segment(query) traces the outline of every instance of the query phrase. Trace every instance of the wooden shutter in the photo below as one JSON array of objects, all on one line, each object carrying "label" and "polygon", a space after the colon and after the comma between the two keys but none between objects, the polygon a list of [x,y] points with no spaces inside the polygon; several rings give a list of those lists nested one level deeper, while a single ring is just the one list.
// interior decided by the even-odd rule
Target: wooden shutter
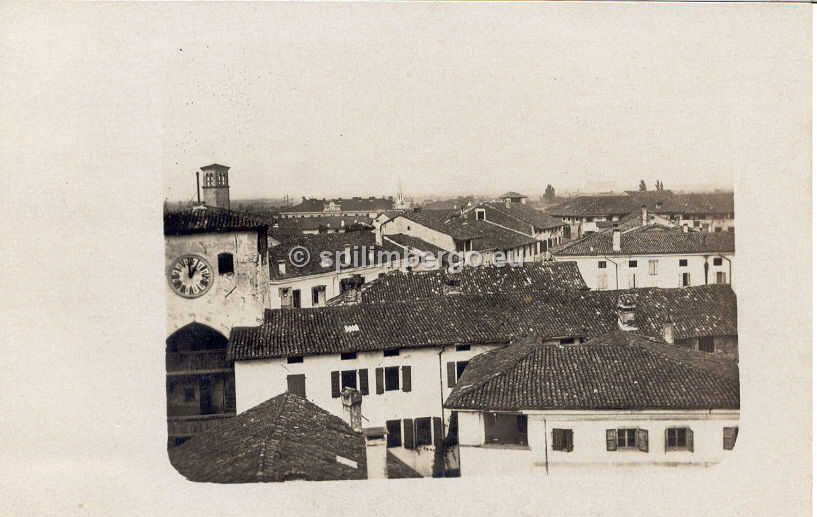
[{"label": "wooden shutter", "polygon": [[573,449],[573,430],[571,429],[564,430],[565,450],[570,453]]},{"label": "wooden shutter", "polygon": [[384,393],[384,372],[383,368],[375,368],[376,386],[376,394],[380,394]]},{"label": "wooden shutter", "polygon": [[362,395],[368,395],[369,393],[368,373],[368,369],[361,369],[358,371],[359,379],[359,388]]},{"label": "wooden shutter", "polygon": [[411,366],[402,366],[402,377],[403,385],[402,390],[405,392],[411,392]]},{"label": "wooden shutter", "polygon": [[667,428],[665,430],[665,452],[667,452],[669,448],[668,442],[670,441],[668,439],[670,430],[671,429]]},{"label": "wooden shutter", "polygon": [[649,452],[648,439],[648,431],[643,429],[637,429],[637,445],[639,450],[643,452]]},{"label": "wooden shutter", "polygon": [[688,449],[690,452],[694,452],[694,434],[692,430],[693,429],[687,428],[687,443]]},{"label": "wooden shutter", "polygon": [[450,388],[455,386],[456,382],[456,362],[447,362],[447,369],[448,387]]},{"label": "wooden shutter", "polygon": [[443,432],[442,425],[442,419],[439,417],[433,417],[432,422],[433,420],[433,443],[435,447],[439,447],[441,444]]},{"label": "wooden shutter", "polygon": [[340,375],[339,371],[331,371],[331,394],[332,398],[338,398],[340,395]]},{"label": "wooden shutter", "polygon": [[617,451],[617,433],[616,429],[607,429],[606,431],[607,451]]},{"label": "wooden shutter", "polygon": [[412,419],[403,419],[403,442],[404,448],[409,449],[415,449],[414,427],[414,423]]}]

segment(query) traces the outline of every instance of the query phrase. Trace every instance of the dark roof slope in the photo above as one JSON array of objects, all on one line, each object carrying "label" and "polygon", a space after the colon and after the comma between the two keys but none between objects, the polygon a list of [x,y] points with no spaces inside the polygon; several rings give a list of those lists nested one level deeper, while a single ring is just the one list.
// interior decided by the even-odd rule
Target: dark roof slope
[{"label": "dark roof slope", "polygon": [[618,291],[521,292],[477,295],[441,296],[412,301],[303,309],[266,310],[264,323],[255,327],[234,327],[230,334],[227,357],[231,360],[248,360],[292,356],[374,351],[396,348],[415,348],[456,344],[500,344],[526,336],[554,338],[565,337],[594,337],[618,329],[616,310],[618,298],[626,292],[636,304],[635,326],[641,333],[652,336],[662,336],[662,326],[667,316],[671,316],[675,326],[675,338],[682,339],[699,336],[737,335],[736,298],[728,284],[673,289],[646,288]]},{"label": "dark roof slope", "polygon": [[511,198],[527,198],[528,196],[512,191],[510,191],[500,196],[500,199]]},{"label": "dark roof slope", "polygon": [[450,236],[456,240],[472,240],[472,249],[476,251],[493,250],[506,250],[534,243],[537,241],[534,237],[511,230],[483,221],[476,220],[473,212],[463,214],[455,210],[418,210],[404,213],[401,216],[431,229]]},{"label": "dark roof slope", "polygon": [[736,365],[722,360],[703,358],[702,353],[684,349],[632,334],[618,331],[578,345],[558,345],[524,342],[487,352],[472,359],[444,405],[448,409],[514,410],[550,410],[717,409],[738,409],[740,400]]},{"label": "dark roof slope", "polygon": [[252,214],[209,206],[202,206],[185,209],[180,211],[168,212],[164,213],[164,235],[183,235],[199,233],[234,232],[241,231],[266,231],[268,226],[267,222],[261,218]]},{"label": "dark roof slope", "polygon": [[563,244],[551,250],[552,254],[558,256],[614,255],[661,254],[682,253],[734,253],[735,247],[735,234],[731,232],[685,232],[679,229],[661,229],[656,226],[647,226],[620,233],[620,251],[613,251],[613,231],[594,233],[580,239]]},{"label": "dark roof slope", "polygon": [[365,216],[339,216],[326,215],[328,216],[304,217],[290,217],[280,218],[278,222],[279,229],[294,229],[302,232],[305,231],[340,230],[354,224],[372,226],[372,219]]},{"label": "dark roof slope", "polygon": [[548,208],[548,213],[557,217],[577,217],[619,215],[629,214],[635,210],[640,209],[641,205],[637,199],[623,195],[617,195],[613,196],[580,196],[555,206]]},{"label": "dark roof slope", "polygon": [[[351,247],[351,252],[356,256],[359,267],[363,265],[363,256],[366,256],[366,265],[373,267],[377,264],[369,264],[368,250],[373,249],[375,262],[382,258],[385,263],[388,257],[381,256],[381,252],[399,252],[402,259],[403,248],[384,241],[384,245],[377,245],[375,236],[372,232],[364,231],[354,231],[341,233],[319,234],[302,234],[283,240],[280,244],[269,251],[270,276],[272,280],[279,280],[322,273],[334,271],[336,254],[344,251],[347,245]],[[302,267],[295,267],[290,260],[289,252],[297,246],[305,248],[309,253],[309,260]],[[329,252],[333,264],[321,263],[321,252]],[[279,273],[278,264],[281,260],[286,264],[285,273]],[[354,267],[354,261],[352,266],[342,268]]]},{"label": "dark roof slope", "polygon": [[547,262],[543,263],[525,263],[517,267],[465,267],[458,273],[450,273],[442,269],[427,271],[408,272],[394,271],[382,276],[363,286],[360,303],[389,303],[401,301],[418,300],[446,295],[451,290],[446,287],[446,282],[453,282],[457,284],[453,289],[459,294],[468,295],[506,293],[529,291],[549,292],[563,290],[587,290],[586,286],[575,262]]},{"label": "dark roof slope", "polygon": [[[283,393],[205,431],[169,451],[171,462],[180,473],[192,481],[224,483],[238,483],[295,479],[316,480],[366,479],[365,444],[363,435],[355,432],[342,420],[303,398],[291,393]],[[338,462],[336,455],[358,463],[357,468]]]},{"label": "dark roof slope", "polygon": [[602,196],[580,196],[549,208],[547,213],[560,217],[577,217],[623,215],[645,207],[650,211],[661,214],[712,215],[721,214],[734,214],[734,193],[704,193],[676,194],[670,191],[658,191],[636,192],[631,191],[626,195]]},{"label": "dark roof slope", "polygon": [[[566,223],[542,211],[525,204],[517,203],[513,203],[508,206],[503,203],[497,202],[490,202],[479,206],[489,208],[499,213],[516,220],[531,225],[537,229],[546,229],[555,228],[566,225]],[[497,224],[502,224],[501,220],[496,220]],[[493,221],[489,214],[488,220]]]}]

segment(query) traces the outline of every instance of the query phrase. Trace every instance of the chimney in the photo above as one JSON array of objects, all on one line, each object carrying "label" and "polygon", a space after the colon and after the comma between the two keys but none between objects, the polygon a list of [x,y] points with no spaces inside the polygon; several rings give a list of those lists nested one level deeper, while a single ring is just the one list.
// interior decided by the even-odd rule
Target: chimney
[{"label": "chimney", "polygon": [[360,391],[347,386],[341,391],[341,401],[343,406],[344,418],[354,431],[361,432],[362,428],[362,416],[361,412],[362,398]]},{"label": "chimney", "polygon": [[687,224],[683,224],[682,229],[684,233],[688,233],[689,229],[688,225]]},{"label": "chimney", "polygon": [[664,321],[663,325],[662,330],[663,337],[665,342],[669,344],[674,344],[674,323],[671,316],[668,314]]},{"label": "chimney", "polygon": [[504,199],[504,203],[506,207],[510,208],[511,202],[511,197],[510,199],[509,197]]},{"label": "chimney", "polygon": [[613,228],[612,235],[612,247],[613,251],[617,252],[621,252],[621,233],[619,228]]},{"label": "chimney", "polygon": [[646,206],[642,206],[641,213],[641,225],[643,226],[647,224],[647,211]]},{"label": "chimney", "polygon": [[459,294],[462,292],[461,287],[461,282],[458,276],[453,275],[451,276],[446,276],[444,279],[444,283],[443,290],[444,294]]},{"label": "chimney", "polygon": [[278,266],[278,270],[279,274],[286,274],[286,262],[283,260],[279,260],[277,264]]},{"label": "chimney", "polygon": [[618,319],[618,327],[622,330],[629,331],[638,329],[634,324],[636,305],[636,300],[634,296],[627,295],[623,295],[618,298],[616,312]]},{"label": "chimney", "polygon": [[387,467],[387,432],[386,427],[370,427],[363,429],[366,445],[366,455],[367,479],[386,479],[388,474]]},{"label": "chimney", "polygon": [[383,244],[383,228],[381,224],[375,231],[375,241],[378,246],[382,246]]}]

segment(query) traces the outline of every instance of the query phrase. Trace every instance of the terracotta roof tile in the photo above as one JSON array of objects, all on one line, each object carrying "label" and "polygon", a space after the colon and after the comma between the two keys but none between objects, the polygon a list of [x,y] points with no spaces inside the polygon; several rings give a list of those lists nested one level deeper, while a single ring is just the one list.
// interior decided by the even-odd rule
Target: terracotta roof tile
[{"label": "terracotta roof tile", "polygon": [[735,234],[731,232],[685,232],[679,229],[664,229],[653,225],[620,232],[620,251],[613,251],[613,231],[609,230],[591,234],[577,240],[568,242],[552,249],[551,253],[556,256],[619,255],[692,253],[735,253]]},{"label": "terracotta roof tile", "polygon": [[202,206],[171,212],[164,213],[164,235],[182,235],[200,233],[229,232],[242,231],[266,231],[269,225],[265,220],[252,214],[208,206]]},{"label": "terracotta roof tile", "polygon": [[736,364],[702,357],[702,353],[687,350],[643,337],[618,331],[578,345],[558,345],[537,343],[527,340],[487,352],[472,359],[444,405],[451,409],[510,410],[532,410],[699,409],[739,409],[739,384]]}]

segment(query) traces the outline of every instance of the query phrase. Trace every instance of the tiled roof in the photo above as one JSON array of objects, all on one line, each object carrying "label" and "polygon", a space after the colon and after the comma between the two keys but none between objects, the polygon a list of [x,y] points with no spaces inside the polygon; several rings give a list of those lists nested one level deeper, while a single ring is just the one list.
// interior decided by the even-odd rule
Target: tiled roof
[{"label": "tiled roof", "polygon": [[586,286],[575,262],[526,263],[517,267],[498,267],[488,266],[463,268],[459,273],[450,273],[442,269],[412,272],[392,271],[364,285],[361,294],[361,303],[391,303],[400,301],[419,300],[446,295],[451,290],[446,288],[446,282],[454,280],[459,284],[454,288],[458,294],[465,295],[508,293],[527,291],[549,292],[567,290],[587,290]]},{"label": "tiled roof", "polygon": [[446,250],[416,237],[405,234],[399,233],[398,234],[384,235],[383,237],[384,241],[391,241],[400,246],[406,247],[410,249],[433,253],[435,255],[439,252],[448,252]]},{"label": "tiled roof", "polygon": [[282,210],[282,212],[288,213],[297,212],[323,212],[325,206],[332,202],[340,206],[340,210],[345,211],[381,211],[393,209],[393,200],[382,198],[369,197],[369,198],[356,197],[354,198],[320,199],[312,198],[304,198],[301,203]]},{"label": "tiled roof", "polygon": [[734,214],[734,193],[707,193],[675,194],[670,191],[649,191],[647,192],[628,192],[628,195],[601,196],[580,196],[555,206],[548,208],[548,213],[558,217],[578,217],[620,215],[627,214],[645,207],[652,212],[662,214],[685,214],[689,215]]},{"label": "tiled roof", "polygon": [[262,230],[266,231],[268,223],[261,218],[252,214],[208,206],[190,208],[178,211],[164,213],[164,235],[182,235],[202,233],[249,231],[257,231]]},{"label": "tiled roof", "polygon": [[[380,252],[402,252],[403,248],[387,242],[382,245],[376,245],[375,236],[372,232],[364,231],[309,235],[303,234],[284,240],[269,251],[269,258],[270,276],[272,280],[280,280],[334,271],[335,265],[336,252],[342,252],[348,244],[351,248],[351,252],[358,257],[357,261],[359,265],[363,264],[362,256],[366,255],[366,266],[374,268],[375,264],[369,264],[368,249],[374,249],[375,262],[379,259]],[[297,246],[305,247],[309,253],[309,260],[303,267],[295,267],[290,260],[289,252]],[[332,260],[332,264],[321,264],[321,252],[329,252]],[[277,265],[282,260],[285,264],[285,273],[281,274]],[[367,252],[363,251],[363,247],[368,247]]]},{"label": "tiled roof", "polygon": [[[561,220],[551,216],[542,211],[527,205],[528,204],[513,203],[507,206],[503,203],[497,202],[491,202],[478,206],[483,207],[532,226],[538,229],[545,229],[556,228],[568,224]],[[510,227],[514,229],[521,229],[510,225],[502,219],[497,218],[490,211],[487,215],[487,220]],[[529,232],[529,228],[525,228],[523,231]]]},{"label": "tiled roof", "polygon": [[456,240],[472,240],[472,249],[476,251],[493,250],[506,250],[536,242],[535,238],[482,221],[477,221],[472,211],[464,215],[455,210],[418,210],[404,213],[401,216],[429,228],[450,236]]},{"label": "tiled roof", "polygon": [[625,332],[618,331],[578,345],[559,345],[538,343],[527,340],[487,352],[472,359],[443,406],[452,409],[511,410],[610,410],[659,409],[738,409],[740,401],[737,365],[726,360],[704,357],[702,352],[692,351]]},{"label": "tiled roof", "polygon": [[[230,419],[225,420],[169,451],[171,462],[180,473],[192,481],[224,483],[240,483],[266,481],[284,481],[288,479],[325,480],[366,479],[365,443],[363,435],[355,432],[342,420],[303,398],[291,393],[283,393]],[[357,468],[338,462],[337,456],[356,462]]]},{"label": "tiled roof", "polygon": [[509,198],[525,198],[528,197],[524,195],[517,192],[511,191],[510,191],[500,196],[500,199]]},{"label": "tiled roof", "polygon": [[[303,309],[267,310],[263,324],[255,327],[234,327],[230,334],[227,357],[231,360],[245,360],[304,355],[334,354],[344,352],[426,347],[456,344],[500,344],[525,336],[549,337],[592,337],[602,335],[618,328],[616,304],[623,291],[587,291],[543,292],[528,291],[524,292],[475,295],[441,296],[412,301]],[[734,293],[727,284],[673,289],[646,288],[624,291],[635,300],[636,310],[634,325],[642,334],[661,337],[663,324],[668,315],[674,319],[676,339],[704,336],[737,336],[736,302]]]},{"label": "tiled roof", "polygon": [[591,234],[577,240],[565,243],[551,250],[552,255],[559,256],[664,254],[681,253],[734,253],[735,247],[734,232],[685,232],[679,229],[665,229],[654,226],[648,226],[621,232],[620,237],[620,251],[613,251],[613,231],[607,231]]}]

